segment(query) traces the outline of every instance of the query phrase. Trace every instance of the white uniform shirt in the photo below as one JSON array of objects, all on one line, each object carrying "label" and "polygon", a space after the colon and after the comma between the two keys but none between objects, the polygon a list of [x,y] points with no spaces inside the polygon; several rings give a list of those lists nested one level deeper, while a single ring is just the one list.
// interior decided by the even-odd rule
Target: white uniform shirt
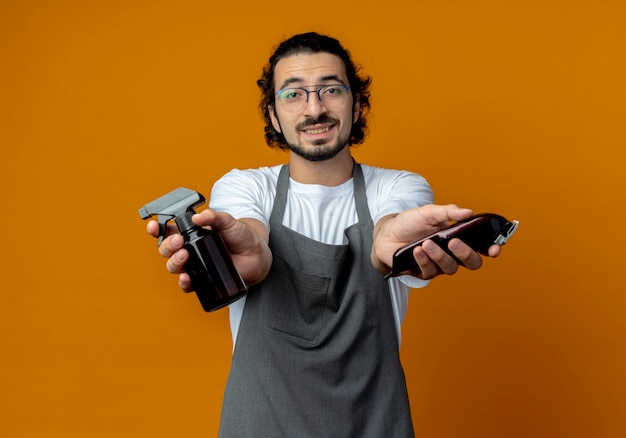
[{"label": "white uniform shirt", "polygon": [[[302,184],[290,179],[288,197],[283,225],[307,237],[326,244],[346,244],[344,230],[358,221],[354,199],[352,179],[338,186],[332,187],[313,184]],[[214,184],[210,200],[210,209],[227,212],[237,219],[250,218],[259,220],[269,228],[269,221],[274,201],[278,176],[281,166],[242,170],[233,169]],[[361,165],[365,181],[367,201],[374,224],[383,217],[434,202],[432,190],[424,178],[414,173]],[[425,286],[428,282],[409,276],[390,278],[389,283],[398,341],[401,339],[401,325],[406,313],[410,288]],[[245,297],[229,305],[230,324],[234,347],[245,304]]]}]

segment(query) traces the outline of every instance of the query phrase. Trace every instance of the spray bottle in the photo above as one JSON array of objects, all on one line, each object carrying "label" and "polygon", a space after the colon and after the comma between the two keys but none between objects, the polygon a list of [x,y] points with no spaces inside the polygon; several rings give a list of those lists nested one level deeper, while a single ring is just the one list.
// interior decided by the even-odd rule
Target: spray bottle
[{"label": "spray bottle", "polygon": [[170,220],[174,220],[184,239],[184,248],[189,252],[189,258],[184,267],[185,272],[190,276],[193,288],[204,310],[208,312],[214,311],[232,303],[247,294],[247,287],[235,267],[218,232],[200,227],[194,224],[191,219],[195,212],[194,208],[206,202],[204,196],[199,193],[189,189],[181,187],[147,204],[138,211],[142,219],[148,219],[156,214],[159,227],[158,246],[166,236],[167,224]]}]

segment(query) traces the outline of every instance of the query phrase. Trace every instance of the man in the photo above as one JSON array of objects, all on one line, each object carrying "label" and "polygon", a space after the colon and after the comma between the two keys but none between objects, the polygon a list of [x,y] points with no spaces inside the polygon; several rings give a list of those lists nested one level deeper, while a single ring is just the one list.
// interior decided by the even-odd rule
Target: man
[{"label": "man", "polygon": [[[439,274],[455,274],[459,264],[430,240],[413,252],[421,271],[386,280],[394,251],[401,246],[472,215],[472,211],[451,205],[433,206],[431,189],[423,178],[410,172],[382,169],[354,163],[349,146],[364,141],[369,100],[369,78],[361,78],[348,53],[336,39],[309,32],[284,41],[272,55],[258,83],[264,95],[261,105],[266,122],[265,135],[268,145],[289,151],[289,165],[230,172],[213,186],[210,208],[194,216],[194,223],[219,230],[239,272],[250,288],[248,296],[229,306],[234,346],[232,365],[224,399],[220,429],[221,437],[412,437],[413,431],[403,371],[399,361],[400,325],[405,314],[410,287],[420,287]],[[170,272],[178,274],[182,290],[191,291],[190,279],[182,270],[187,257],[181,236],[173,233],[159,247]],[[467,269],[479,269],[483,259],[458,239],[450,241],[450,248]],[[157,236],[156,222],[149,222],[148,231]],[[500,247],[492,246],[488,255],[497,257]]]}]

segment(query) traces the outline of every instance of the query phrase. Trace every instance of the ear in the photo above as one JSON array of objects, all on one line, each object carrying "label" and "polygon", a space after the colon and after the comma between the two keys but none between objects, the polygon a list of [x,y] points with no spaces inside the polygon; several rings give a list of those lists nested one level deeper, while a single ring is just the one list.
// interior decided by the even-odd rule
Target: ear
[{"label": "ear", "polygon": [[354,104],[353,109],[353,124],[354,124],[359,120],[360,114],[360,99],[358,95],[356,95]]},{"label": "ear", "polygon": [[278,119],[273,106],[268,106],[268,110],[271,120],[272,124],[274,128],[277,132],[282,133],[280,123]]}]

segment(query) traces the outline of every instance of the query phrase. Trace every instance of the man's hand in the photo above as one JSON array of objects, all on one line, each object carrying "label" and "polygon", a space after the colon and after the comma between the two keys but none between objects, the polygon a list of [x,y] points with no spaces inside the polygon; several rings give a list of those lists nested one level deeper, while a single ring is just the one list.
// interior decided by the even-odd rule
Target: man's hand
[{"label": "man's hand", "polygon": [[[460,208],[455,205],[428,205],[422,207],[405,211],[396,215],[387,216],[378,221],[375,227],[371,258],[374,265],[381,273],[387,274],[391,269],[393,255],[398,248],[449,226],[451,221],[459,221],[470,217],[474,214],[471,209]],[[442,274],[452,275],[458,270],[458,263],[436,244],[429,240],[414,249],[413,254],[421,272],[416,276],[423,279],[430,279]],[[463,264],[467,268],[472,270],[479,269],[482,265],[482,257],[459,239],[452,239],[448,247]],[[500,248],[497,244],[489,248],[488,256],[495,257],[499,255]]]},{"label": "man's hand", "polygon": [[[268,245],[269,233],[264,224],[254,219],[245,219],[237,220],[227,213],[206,209],[192,217],[192,221],[198,226],[209,227],[219,232],[232,259],[235,266],[246,284],[253,285],[262,281],[268,274],[272,261],[272,255]],[[184,292],[192,292],[190,277],[184,272],[184,265],[188,259],[188,253],[183,247],[183,236],[176,232],[176,227],[168,224],[168,234],[159,247],[159,251],[162,256],[167,258],[166,267],[170,273],[179,274],[179,285]],[[148,221],[147,230],[153,236],[158,238],[158,224],[154,221]]]}]

